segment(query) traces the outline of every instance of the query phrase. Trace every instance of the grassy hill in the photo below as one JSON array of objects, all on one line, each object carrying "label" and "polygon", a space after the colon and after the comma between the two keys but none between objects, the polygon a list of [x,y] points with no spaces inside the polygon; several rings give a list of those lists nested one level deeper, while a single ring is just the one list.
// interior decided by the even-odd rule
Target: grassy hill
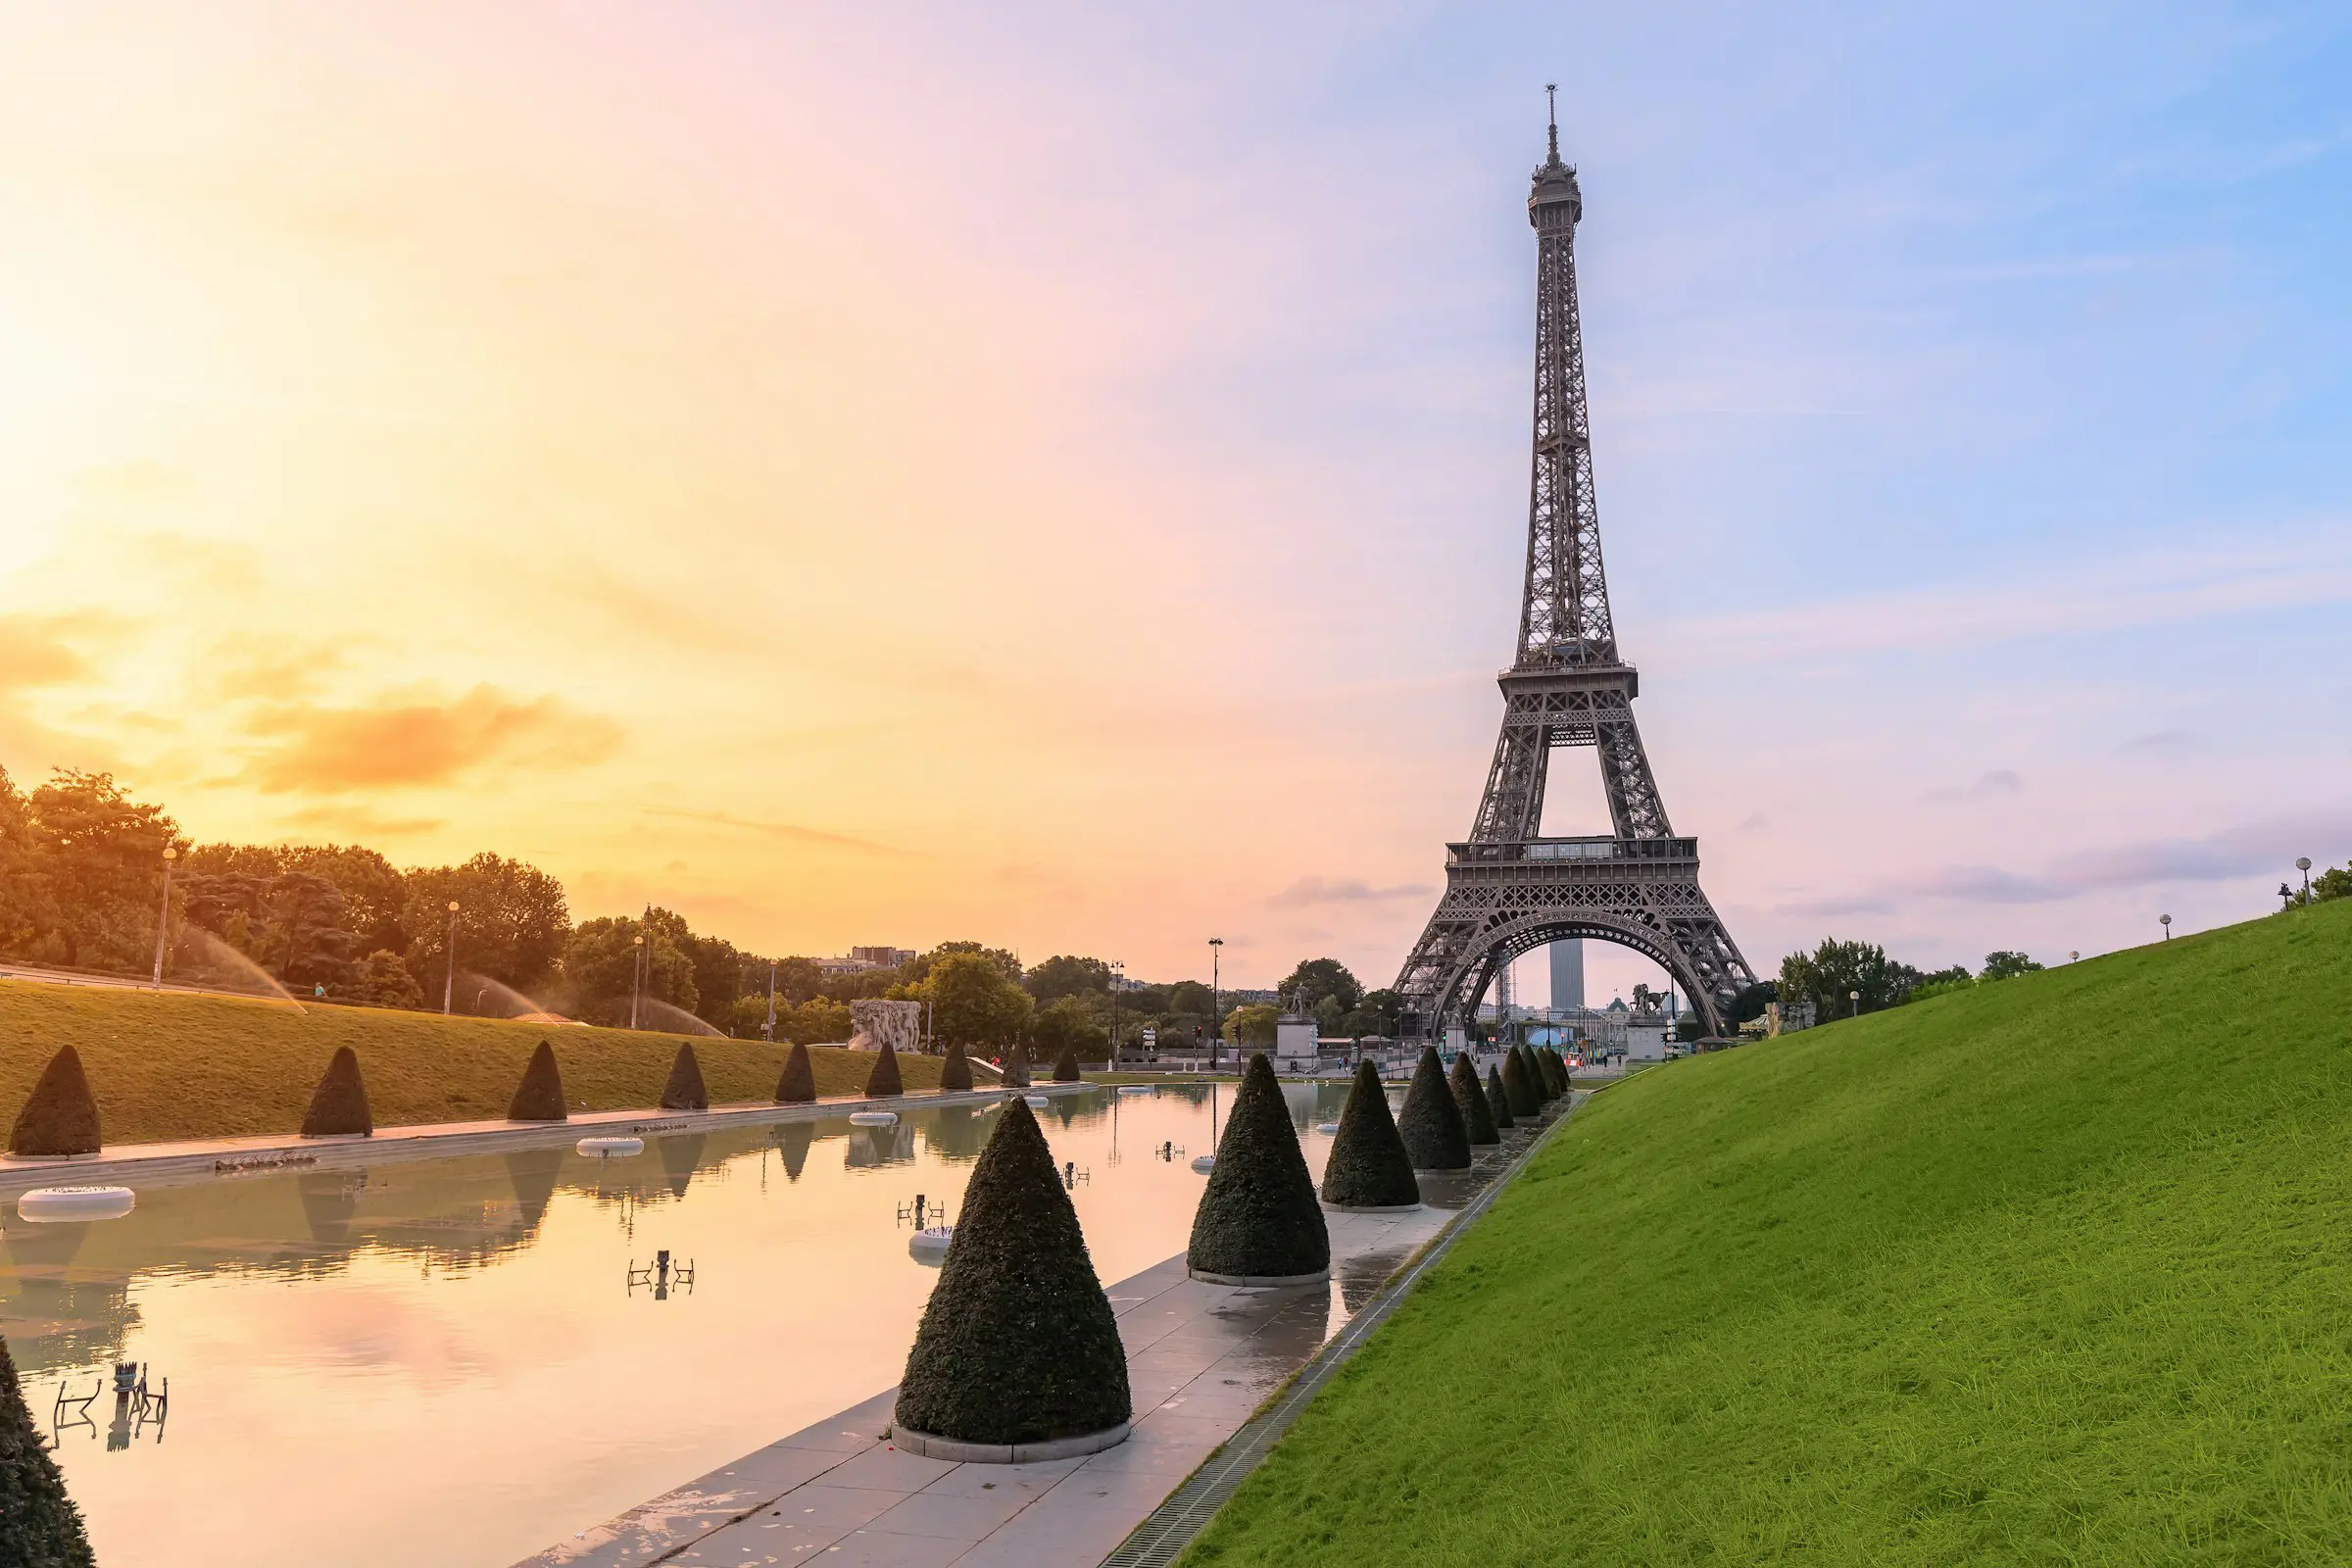
[{"label": "grassy hill", "polygon": [[[540,1039],[552,1040],[574,1110],[654,1107],[683,1036],[573,1026],[549,1026],[381,1009],[313,1004],[300,1011],[284,1003],[0,980],[0,1128],[13,1119],[52,1053],[67,1043],[78,1048],[98,1102],[107,1144],[293,1132],[333,1051],[350,1044],[359,1056],[379,1126],[503,1117],[529,1054]],[[697,1036],[693,1042],[713,1102],[770,1100],[789,1046]],[[861,1092],[872,1056],[821,1046],[810,1053],[820,1097]],[[901,1057],[908,1090],[936,1088],[940,1065],[937,1058]]]},{"label": "grassy hill", "polygon": [[2020,1564],[2342,1563],[2352,1559],[2352,901],[2088,961],[1649,1072],[1595,1097],[1319,1398],[1184,1560],[1197,1563]]}]

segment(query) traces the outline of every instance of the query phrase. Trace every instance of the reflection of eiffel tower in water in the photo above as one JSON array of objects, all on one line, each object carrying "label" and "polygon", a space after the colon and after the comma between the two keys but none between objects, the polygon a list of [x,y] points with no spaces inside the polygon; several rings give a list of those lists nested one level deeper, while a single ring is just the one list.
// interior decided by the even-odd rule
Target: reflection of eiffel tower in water
[{"label": "reflection of eiffel tower in water", "polygon": [[[1555,122],[1546,161],[1535,172],[1528,212],[1538,236],[1537,342],[1531,513],[1522,612],[1515,661],[1498,678],[1506,704],[1499,740],[1470,838],[1447,847],[1446,891],[1396,981],[1421,1027],[1465,1024],[1509,959],[1557,939],[1592,938],[1631,947],[1662,965],[1685,989],[1714,1034],[1721,1034],[1728,1005],[1753,975],[1699,886],[1695,839],[1673,834],[1632,712],[1638,674],[1619,655],[1602,567],[1575,278],[1574,232],[1583,211],[1576,171],[1559,160]],[[1542,817],[1550,753],[1561,745],[1594,748],[1614,829],[1604,837],[1544,837]]]}]

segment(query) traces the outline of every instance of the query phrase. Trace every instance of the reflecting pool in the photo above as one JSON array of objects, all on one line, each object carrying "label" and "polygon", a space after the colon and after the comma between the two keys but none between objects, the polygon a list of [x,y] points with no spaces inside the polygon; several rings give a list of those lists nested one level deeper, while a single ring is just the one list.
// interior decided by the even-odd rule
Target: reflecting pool
[{"label": "reflecting pool", "polygon": [[[36,1225],[0,1210],[0,1319],[39,1426],[56,1428],[59,1455],[106,1568],[432,1564],[499,1568],[895,1383],[937,1270],[909,1255],[913,1200],[954,1211],[996,1108],[916,1109],[891,1129],[853,1128],[845,1118],[722,1126],[648,1137],[642,1154],[599,1162],[560,1141],[489,1154],[214,1178],[140,1189],[135,1213],[112,1221]],[[1181,1250],[1204,1177],[1190,1169],[1233,1091],[1190,1086],[1128,1096],[1093,1088],[1038,1111],[1106,1285]],[[1346,1085],[1286,1089],[1311,1167],[1319,1171]],[[112,1392],[116,1361],[143,1363],[151,1394],[170,1393],[159,1421]]]}]

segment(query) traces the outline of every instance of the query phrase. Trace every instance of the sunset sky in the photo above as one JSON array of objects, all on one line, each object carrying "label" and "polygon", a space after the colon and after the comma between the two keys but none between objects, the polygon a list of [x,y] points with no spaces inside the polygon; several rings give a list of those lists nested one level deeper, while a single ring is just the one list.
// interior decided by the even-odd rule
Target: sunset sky
[{"label": "sunset sky", "polygon": [[[1388,984],[1441,885],[1443,843],[1466,832],[1494,740],[1525,541],[1533,247],[1523,206],[1550,79],[1587,202],[1579,248],[1601,520],[1622,646],[1643,674],[1639,712],[1675,826],[1699,835],[1706,885],[1758,970],[1826,934],[1866,937],[1926,967],[2021,947],[2049,962],[2261,913],[2296,856],[2352,857],[2352,23],[2339,8],[967,6],[15,5],[0,19],[0,762],[27,788],[57,765],[109,769],[202,839],[361,841],[413,864],[497,850],[561,875],[578,918],[662,903],[756,951],[961,939],[1124,959],[1141,978],[1205,977],[1204,938],[1223,935],[1227,980],[1260,985],[1321,952]],[[1555,832],[1601,825],[1590,753],[1555,765]],[[1601,997],[1653,970],[1594,956]]]}]

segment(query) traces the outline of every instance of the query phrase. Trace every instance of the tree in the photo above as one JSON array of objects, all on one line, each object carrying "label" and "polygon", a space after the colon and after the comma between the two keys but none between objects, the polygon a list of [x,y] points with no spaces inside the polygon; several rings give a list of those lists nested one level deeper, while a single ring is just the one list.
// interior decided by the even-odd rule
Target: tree
[{"label": "tree", "polygon": [[1337,995],[1325,995],[1314,1004],[1313,1011],[1317,1024],[1318,1036],[1340,1037],[1344,1033],[1346,1012]]},{"label": "tree", "polygon": [[1980,980],[1995,981],[2041,970],[2045,967],[2022,952],[2008,951],[1997,951],[1986,955]]},{"label": "tree", "polygon": [[1169,987],[1165,1010],[1170,1012],[1196,1015],[1205,1018],[1211,1008],[1212,993],[1207,985],[1192,981],[1181,981]]},{"label": "tree", "polygon": [[1859,992],[1859,1011],[1873,1011],[1896,1004],[1917,978],[1917,971],[1890,962],[1883,949],[1873,944],[1825,938],[1813,954],[1792,954],[1784,959],[1777,989],[1778,1001],[1810,1000],[1814,1003],[1817,1020],[1824,1023],[1847,1016],[1858,1009],[1851,994]]},{"label": "tree", "polygon": [[1107,1060],[1109,1055],[1109,1033],[1076,995],[1064,995],[1038,1011],[1031,1033],[1041,1058],[1070,1054],[1077,1060]]},{"label": "tree", "polygon": [[2352,896],[2352,866],[2325,869],[2311,881],[2311,898],[2313,903],[2327,902]]},{"label": "tree", "polygon": [[1041,1007],[1059,999],[1087,994],[1107,995],[1111,988],[1113,977],[1109,964],[1097,958],[1058,955],[1050,957],[1029,970],[1021,983]]},{"label": "tree", "polygon": [[956,951],[936,958],[917,990],[931,1004],[933,1029],[942,1044],[962,1044],[968,1051],[990,1053],[1020,1038],[1029,1021],[1032,1002],[992,956],[979,951]]},{"label": "tree", "polygon": [[403,922],[408,898],[403,876],[379,852],[359,846],[293,846],[278,851],[280,871],[303,872],[324,878],[343,896],[345,920],[362,951],[406,949],[409,938]]},{"label": "tree", "polygon": [[943,943],[902,966],[897,972],[898,981],[908,985],[925,982],[941,963],[956,956],[970,956],[984,958],[1002,979],[1017,985],[1023,977],[1023,969],[1016,956],[1007,950],[988,947],[976,941],[954,941]]},{"label": "tree", "polygon": [[398,954],[380,950],[370,954],[352,968],[345,981],[343,999],[365,1005],[404,1008],[421,1007],[423,998],[422,989]]},{"label": "tree", "polygon": [[974,1087],[969,1061],[960,1045],[951,1045],[943,1063],[939,1093],[969,1093]]},{"label": "tree", "polygon": [[536,1048],[527,1064],[508,1112],[508,1120],[563,1122],[568,1119],[559,1067],[549,1043],[543,1040]]},{"label": "tree", "polygon": [[692,959],[678,940],[682,934],[691,940],[683,921],[663,910],[654,910],[651,918],[602,917],[585,922],[570,933],[563,955],[562,971],[565,1010],[579,1016],[623,1023],[627,1019],[632,989],[637,983],[638,937],[645,936],[650,956],[642,994],[691,1012],[699,999]]},{"label": "tree", "polygon": [[564,894],[559,881],[529,864],[483,852],[458,866],[412,869],[404,878],[405,901],[401,922],[411,936],[406,957],[413,972],[436,976],[446,966],[450,901],[458,902],[458,965],[526,995],[535,995],[556,979],[572,932]]},{"label": "tree", "polygon": [[811,1103],[816,1098],[811,1062],[806,1045],[795,1042],[780,1076],[774,1099],[777,1103]]},{"label": "tree", "polygon": [[0,928],[12,955],[37,961],[103,969],[143,971],[152,954],[166,849],[185,850],[188,843],[163,808],[132,801],[109,774],[59,768],[48,783],[23,796],[11,785],[0,791],[0,894],[9,904],[0,909]]},{"label": "tree", "polygon": [[906,1433],[993,1445],[1034,1444],[1116,1430],[1133,1414],[1126,1357],[1115,1316],[1094,1268],[1078,1219],[1050,1150],[1027,1105],[1017,1096],[1006,1103],[965,1188],[955,1234],[909,1353],[894,1412],[904,1446]]},{"label": "tree", "polygon": [[671,1110],[707,1110],[709,1106],[708,1091],[693,1045],[689,1042],[680,1045],[660,1101],[660,1108]]},{"label": "tree", "polygon": [[886,1041],[877,1053],[863,1092],[865,1099],[897,1098],[905,1093],[902,1077],[893,1048]]},{"label": "tree", "polygon": [[335,1052],[313,1096],[301,1126],[302,1137],[372,1136],[372,1119],[363,1077],[354,1049],[346,1045]]},{"label": "tree", "polygon": [[[1364,993],[1357,1005],[1357,1011],[1373,1014],[1378,1020],[1376,1028],[1360,1032],[1395,1037],[1401,1032],[1403,1015],[1408,1005],[1401,994],[1392,988],[1380,988]],[[1352,1023],[1348,1026],[1351,1033],[1356,1032]]]},{"label": "tree", "polygon": [[1336,959],[1325,957],[1301,961],[1276,989],[1283,1007],[1313,1010],[1325,997],[1336,998],[1341,1015],[1354,1008],[1364,997],[1363,988],[1349,970]]},{"label": "tree", "polygon": [[1446,1080],[1461,1114],[1468,1142],[1474,1146],[1491,1146],[1500,1143],[1498,1130],[1471,1054],[1466,1051],[1457,1055]]},{"label": "tree", "polygon": [[1434,1045],[1424,1048],[1398,1120],[1398,1129],[1415,1170],[1447,1171],[1468,1169],[1472,1163],[1469,1131]]},{"label": "tree", "polygon": [[1227,1015],[1223,1037],[1230,1043],[1259,1049],[1271,1048],[1277,1041],[1277,1028],[1280,1012],[1275,1005],[1252,1004],[1233,1008]]},{"label": "tree", "polygon": [[74,1046],[62,1046],[47,1065],[14,1123],[8,1152],[24,1156],[65,1156],[97,1153],[101,1148],[100,1115]]}]

